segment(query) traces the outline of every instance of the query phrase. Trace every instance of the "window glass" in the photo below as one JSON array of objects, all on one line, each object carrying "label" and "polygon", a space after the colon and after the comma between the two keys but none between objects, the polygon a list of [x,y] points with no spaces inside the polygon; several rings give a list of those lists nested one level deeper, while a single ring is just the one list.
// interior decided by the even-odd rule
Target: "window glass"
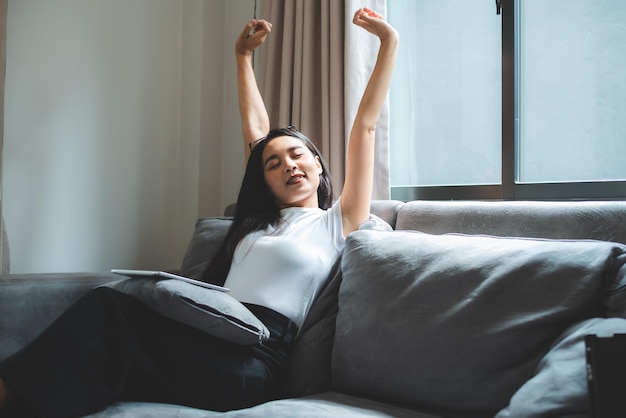
[{"label": "window glass", "polygon": [[394,0],[388,2],[388,19],[400,32],[400,49],[390,94],[391,121],[390,172],[392,186],[406,186],[499,184],[501,179],[501,18],[496,14],[493,0]]},{"label": "window glass", "polygon": [[518,180],[523,183],[580,181],[625,180],[626,173],[626,0],[518,0],[519,84],[520,130],[518,136]]}]

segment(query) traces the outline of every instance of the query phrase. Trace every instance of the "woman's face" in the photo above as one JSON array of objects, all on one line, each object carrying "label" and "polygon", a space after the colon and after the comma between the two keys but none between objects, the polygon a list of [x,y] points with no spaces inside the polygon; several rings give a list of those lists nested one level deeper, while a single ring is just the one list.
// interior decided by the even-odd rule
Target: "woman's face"
[{"label": "woman's face", "polygon": [[312,153],[300,139],[289,136],[282,136],[271,139],[266,145],[262,154],[262,163],[265,180],[276,201],[279,208],[292,207],[309,207],[318,208],[317,190],[320,182],[319,177],[323,170],[319,158]]}]

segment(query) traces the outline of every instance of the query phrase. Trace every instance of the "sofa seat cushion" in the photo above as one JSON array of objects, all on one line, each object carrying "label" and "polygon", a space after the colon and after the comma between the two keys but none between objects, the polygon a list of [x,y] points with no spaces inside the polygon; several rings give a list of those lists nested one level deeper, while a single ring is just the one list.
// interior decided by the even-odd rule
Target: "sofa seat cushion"
[{"label": "sofa seat cushion", "polygon": [[117,402],[109,406],[104,410],[100,412],[88,415],[82,418],[146,418],[165,417],[188,418],[206,418],[219,417],[220,413],[183,406],[168,404],[144,402]]},{"label": "sofa seat cushion", "polygon": [[327,392],[304,397],[278,400],[269,402],[246,409],[224,412],[207,411],[185,407],[146,403],[118,403],[111,406],[101,413],[93,414],[87,418],[142,418],[165,417],[190,418],[212,418],[216,417],[239,418],[315,418],[326,417],[359,418],[441,418],[441,417],[423,412],[335,392]]},{"label": "sofa seat cushion", "polygon": [[332,369],[332,389],[392,403],[404,403],[451,416],[492,416],[508,405],[511,397],[534,374],[538,364],[562,332],[577,321],[606,315],[608,305],[614,313],[623,306],[626,247],[620,244],[596,241],[557,241],[534,239],[514,239],[479,236],[447,235],[441,236],[402,231],[389,232],[357,231],[348,237],[342,260],[343,281],[340,287]]}]

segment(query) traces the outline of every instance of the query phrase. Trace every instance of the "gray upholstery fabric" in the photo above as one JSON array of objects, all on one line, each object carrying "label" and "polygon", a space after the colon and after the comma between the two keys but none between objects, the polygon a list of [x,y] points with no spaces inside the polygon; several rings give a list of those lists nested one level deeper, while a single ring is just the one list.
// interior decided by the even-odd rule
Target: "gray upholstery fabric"
[{"label": "gray upholstery fabric", "polygon": [[192,278],[199,279],[204,271],[209,262],[216,254],[228,230],[232,223],[232,219],[216,217],[199,219],[196,223],[193,235],[182,261],[180,275]]},{"label": "gray upholstery fabric", "polygon": [[386,222],[393,228],[395,229],[396,222],[397,216],[399,210],[404,204],[404,202],[393,200],[373,200],[370,205],[370,213],[379,217]]},{"label": "gray upholstery fabric", "polygon": [[[509,366],[514,365],[523,351],[535,347],[535,360],[519,366],[528,373],[528,379],[503,406],[517,414],[522,402],[547,402],[551,400],[530,397],[540,394],[536,389],[547,377],[560,379],[565,375],[553,374],[562,370],[555,360],[579,351],[579,341],[563,330],[569,320],[555,321],[554,336],[550,342],[549,332],[541,332],[548,322],[570,309],[575,298],[564,298],[556,302],[549,314],[525,320],[526,315],[503,317],[513,327],[519,327],[524,331],[507,342],[521,346],[505,352],[489,345],[496,336],[507,332],[506,328],[491,327],[492,333],[479,339],[469,333],[481,324],[472,320],[497,316],[503,307],[535,302],[535,296],[547,293],[553,287],[540,285],[525,298],[516,286],[500,290],[488,280],[460,303],[458,313],[453,310],[454,296],[463,290],[457,287],[440,288],[437,280],[418,281],[408,286],[401,285],[403,268],[398,269],[361,249],[368,261],[362,263],[363,278],[356,282],[353,273],[347,281],[355,284],[352,289],[357,293],[361,290],[376,302],[365,304],[357,311],[353,305],[342,302],[342,311],[337,313],[337,295],[342,279],[342,271],[336,271],[316,302],[295,343],[292,360],[285,384],[285,396],[311,393],[303,398],[280,400],[241,411],[219,413],[171,405],[132,402],[115,404],[93,418],[142,418],[163,416],[185,418],[230,416],[255,417],[402,417],[431,418],[435,416],[372,400],[362,386],[361,374],[356,374],[350,392],[362,391],[365,397],[340,394],[335,391],[317,394],[312,393],[332,389],[330,361],[334,349],[335,319],[339,315],[338,344],[345,344],[349,341],[379,342],[368,357],[356,352],[359,371],[368,377],[384,368],[402,390],[415,391],[424,381],[414,377],[416,366],[425,363],[425,355],[437,354],[444,359],[439,365],[427,365],[426,371],[440,367],[445,370],[470,356],[454,356],[456,346],[483,351]],[[374,201],[371,212],[399,229],[413,228],[435,234],[452,232],[483,233],[505,236],[536,236],[552,238],[590,238],[626,242],[626,202],[416,202]],[[4,358],[30,341],[83,293],[96,286],[120,278],[110,274],[90,274],[7,275],[0,278],[0,359]],[[198,220],[197,232],[207,232],[208,241],[195,234],[182,265],[193,278],[212,256],[230,223],[229,219]],[[406,253],[414,268],[425,267],[418,247],[375,239],[375,252],[382,251],[387,247],[409,249]],[[606,302],[607,314],[622,315],[626,302],[616,283]],[[431,379],[429,389],[449,391],[446,380]],[[470,329],[466,333],[456,331],[444,325],[454,319]],[[471,380],[474,364],[468,361],[468,368],[456,367],[456,373],[466,371],[465,381]],[[345,307],[352,310],[354,330],[348,326]],[[581,290],[572,291],[572,295],[589,290],[589,282],[582,280]],[[441,264],[454,265],[455,255],[442,260]],[[478,371],[474,379],[480,384],[484,379],[485,373]],[[423,320],[432,322],[429,334],[424,333],[425,325]],[[350,367],[340,359],[335,361],[334,367]],[[352,351],[363,351],[368,346],[353,346]],[[554,257],[547,265],[561,265]],[[468,415],[456,411],[447,417]],[[598,292],[589,292],[587,296],[600,297]],[[379,289],[371,289],[376,284],[387,284]],[[389,375],[376,384],[385,385]],[[394,320],[387,321],[386,313],[391,313]],[[408,331],[404,339],[395,334]],[[531,334],[536,326],[540,336]]]},{"label": "gray upholstery fabric", "polygon": [[332,369],[333,389],[384,401],[424,407],[454,416],[493,415],[508,404],[510,397],[532,375],[538,363],[556,338],[573,322],[605,314],[601,296],[605,290],[626,285],[613,283],[626,259],[626,247],[618,244],[592,241],[558,241],[453,235],[440,236],[411,232],[358,231],[348,237],[342,260],[343,281],[340,290]]},{"label": "gray upholstery fabric", "polygon": [[173,418],[209,418],[223,416],[218,412],[207,411],[199,409],[170,404],[138,402],[119,402],[109,406],[103,411],[86,416],[85,418]]},{"label": "gray upholstery fabric", "polygon": [[415,230],[433,234],[456,233],[564,239],[594,239],[626,243],[626,201],[586,202],[577,201],[563,202],[512,201],[500,202],[458,201],[453,202],[437,201],[412,201],[403,205],[398,213],[395,230]]},{"label": "gray upholstery fabric", "polygon": [[162,315],[195,328],[224,340],[241,345],[252,345],[267,340],[271,334],[266,326],[246,307],[227,293],[218,290],[210,289],[178,280],[169,279],[161,280],[150,278],[132,278],[107,284],[105,286],[138,299],[146,306]]},{"label": "gray upholstery fabric", "polygon": [[193,418],[212,418],[216,417],[233,418],[291,418],[295,417],[304,418],[441,418],[434,415],[401,407],[334,392],[327,392],[305,397],[273,401],[247,409],[225,412],[204,411],[200,410],[163,404],[132,403],[114,404],[101,413],[91,415],[87,418],[149,418],[162,417]]},{"label": "gray upholstery fabric", "polygon": [[[331,273],[327,282],[314,303],[293,345],[287,371],[284,382],[282,396],[287,397],[298,397],[328,391],[331,387],[331,373],[330,368],[337,310],[337,299],[338,291],[341,281],[341,260],[338,260]],[[384,220],[376,215],[370,214],[368,221],[364,222],[358,229],[362,230],[392,231],[391,226]]]},{"label": "gray upholstery fabric", "polygon": [[4,275],[0,277],[0,361],[24,346],[31,341],[65,310],[80,297],[96,286],[119,279],[119,276],[109,273],[58,273],[54,274],[22,274]]},{"label": "gray upholstery fabric", "polygon": [[229,217],[231,218],[235,216],[236,208],[236,203],[231,203],[225,208],[224,213],[223,213],[225,217]]},{"label": "gray upholstery fabric", "polygon": [[370,230],[385,231],[389,232],[394,231],[392,227],[388,222],[376,215],[370,214],[367,220],[360,225],[358,229],[361,230]]},{"label": "gray upholstery fabric", "polygon": [[[110,287],[137,298],[152,309],[168,317],[187,324],[223,339],[240,344],[254,344],[269,337],[269,332],[265,325],[244,306],[227,294],[176,281],[158,281],[150,279],[132,279],[110,285]],[[228,217],[200,218],[196,223],[192,237],[181,264],[180,275],[196,279],[200,279],[206,267],[217,252],[232,223],[232,219]]]},{"label": "gray upholstery fabric", "polygon": [[497,414],[496,418],[538,417],[549,416],[556,417],[587,418],[592,415],[589,408],[585,345],[585,336],[589,334],[604,335],[611,335],[615,333],[626,333],[626,320],[619,318],[594,318],[576,324],[566,330],[557,340],[546,356],[539,363],[536,374],[521,387],[513,396],[509,405]]}]

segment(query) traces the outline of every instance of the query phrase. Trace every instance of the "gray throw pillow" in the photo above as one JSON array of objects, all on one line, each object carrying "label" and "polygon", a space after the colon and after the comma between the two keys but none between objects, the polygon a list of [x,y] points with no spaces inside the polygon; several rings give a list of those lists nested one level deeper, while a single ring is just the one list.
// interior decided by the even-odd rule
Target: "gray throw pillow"
[{"label": "gray throw pillow", "polygon": [[366,221],[365,221],[359,226],[358,230],[373,230],[390,232],[394,230],[386,221],[379,217],[371,213]]},{"label": "gray throw pillow", "polygon": [[[254,344],[267,339],[270,331],[260,320],[241,303],[226,293],[204,288],[176,280],[165,280],[133,278],[109,284],[107,286],[136,298],[155,311],[165,316],[206,332],[225,340],[238,344]],[[196,223],[193,235],[182,262],[180,275],[200,280],[205,268],[217,252],[232,223],[232,218],[200,218]]]},{"label": "gray throw pillow", "polygon": [[227,341],[242,345],[249,345],[258,343],[268,339],[270,334],[266,326],[251,312],[241,303],[227,293],[202,287],[174,279],[132,278],[104,285],[138,299],[148,307],[162,315],[193,327]]},{"label": "gray throw pillow", "polygon": [[611,335],[617,333],[626,333],[626,320],[621,318],[594,318],[576,324],[566,330],[557,340],[551,349],[542,359],[538,366],[536,374],[521,387],[513,396],[509,405],[498,413],[495,418],[534,417],[552,416],[557,417],[586,418],[592,416],[588,397],[585,336],[592,334],[603,336]]},{"label": "gray throw pillow", "polygon": [[626,245],[596,241],[560,241],[453,235],[438,236],[406,231],[385,232],[373,231],[357,231],[348,236],[342,259],[342,274],[332,360],[332,390],[362,395],[388,402],[402,403],[448,416],[493,416],[508,405],[513,394],[533,375],[539,363],[557,338],[570,326],[585,319],[604,316],[607,312],[607,299],[621,300],[618,294],[626,291],[625,267]]}]

